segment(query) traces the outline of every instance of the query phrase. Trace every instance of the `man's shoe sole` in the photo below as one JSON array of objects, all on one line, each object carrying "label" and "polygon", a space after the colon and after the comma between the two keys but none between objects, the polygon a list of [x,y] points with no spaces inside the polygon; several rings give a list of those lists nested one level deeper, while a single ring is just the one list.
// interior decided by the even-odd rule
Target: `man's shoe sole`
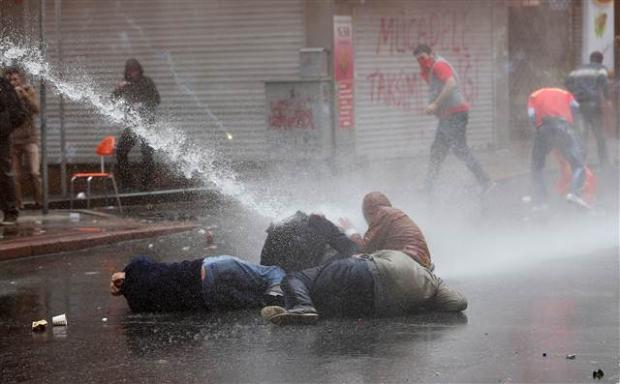
[{"label": "man's shoe sole", "polygon": [[314,313],[293,313],[288,312],[280,314],[273,316],[270,320],[271,322],[279,326],[292,325],[311,325],[316,324],[319,318],[318,314]]},{"label": "man's shoe sole", "polygon": [[286,313],[286,309],[280,306],[274,305],[270,306],[267,306],[261,309],[261,317],[266,320],[269,321],[275,316],[280,315]]}]

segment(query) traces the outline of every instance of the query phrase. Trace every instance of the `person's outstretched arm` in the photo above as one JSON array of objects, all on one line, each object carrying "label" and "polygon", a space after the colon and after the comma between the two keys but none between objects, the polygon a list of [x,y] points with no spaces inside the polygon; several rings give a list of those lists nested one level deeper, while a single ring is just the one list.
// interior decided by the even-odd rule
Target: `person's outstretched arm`
[{"label": "person's outstretched arm", "polygon": [[318,234],[323,237],[325,241],[339,253],[341,257],[349,257],[360,252],[360,248],[358,244],[351,239],[334,224],[323,216],[316,214],[309,215],[309,226]]}]

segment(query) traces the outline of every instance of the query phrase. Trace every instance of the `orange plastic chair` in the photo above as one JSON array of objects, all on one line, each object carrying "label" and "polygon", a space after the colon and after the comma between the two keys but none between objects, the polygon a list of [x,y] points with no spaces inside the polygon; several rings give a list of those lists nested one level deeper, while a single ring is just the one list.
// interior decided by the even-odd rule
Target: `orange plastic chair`
[{"label": "orange plastic chair", "polygon": [[[87,208],[90,208],[91,185],[91,181],[96,178],[102,178],[111,180],[119,210],[122,214],[122,207],[116,182],[113,173],[105,171],[105,157],[110,157],[114,155],[116,143],[116,138],[113,136],[107,136],[97,146],[96,152],[100,157],[100,172],[78,173],[73,174],[70,181],[70,208],[73,208],[74,192],[74,183],[76,179],[82,178],[86,178],[87,184],[86,196],[87,200]],[[107,199],[107,190],[104,189],[106,197]]]}]

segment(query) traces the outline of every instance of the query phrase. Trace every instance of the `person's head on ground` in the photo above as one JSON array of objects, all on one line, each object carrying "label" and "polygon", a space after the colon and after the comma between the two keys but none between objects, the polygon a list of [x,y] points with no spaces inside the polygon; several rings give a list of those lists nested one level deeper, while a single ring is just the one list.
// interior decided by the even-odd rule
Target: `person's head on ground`
[{"label": "person's head on ground", "polygon": [[373,222],[373,219],[381,207],[391,207],[392,205],[389,199],[382,193],[377,191],[373,191],[365,195],[363,199],[362,205],[362,209],[364,217],[367,223]]},{"label": "person's head on ground", "polygon": [[124,74],[125,80],[129,82],[136,81],[143,77],[143,68],[139,61],[135,58],[131,58],[126,61]]},{"label": "person's head on ground", "polygon": [[13,87],[22,87],[25,83],[25,75],[23,71],[20,67],[16,66],[10,66],[4,70],[4,77],[10,82]]},{"label": "person's head on ground", "polygon": [[122,293],[122,286],[124,282],[125,278],[125,272],[116,272],[112,275],[110,285],[110,293],[114,296],[120,296]]},{"label": "person's head on ground", "polygon": [[604,63],[603,62],[604,57],[602,52],[598,51],[593,51],[590,55],[589,60],[590,58],[590,63],[600,64]]}]

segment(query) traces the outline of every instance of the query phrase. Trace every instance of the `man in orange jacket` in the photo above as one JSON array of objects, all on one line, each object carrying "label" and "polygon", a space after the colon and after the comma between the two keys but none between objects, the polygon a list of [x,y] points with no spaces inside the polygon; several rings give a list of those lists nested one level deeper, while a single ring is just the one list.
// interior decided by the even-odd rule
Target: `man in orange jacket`
[{"label": "man in orange jacket", "polygon": [[569,163],[572,172],[569,192],[566,196],[567,201],[586,208],[591,208],[581,197],[585,181],[585,164],[582,146],[573,129],[573,111],[578,109],[579,105],[572,94],[565,90],[557,88],[542,88],[531,94],[528,101],[528,113],[531,123],[536,129],[532,154],[532,171],[535,197],[540,204],[546,200],[546,191],[544,183],[543,171],[547,155],[553,149],[557,149]]}]

